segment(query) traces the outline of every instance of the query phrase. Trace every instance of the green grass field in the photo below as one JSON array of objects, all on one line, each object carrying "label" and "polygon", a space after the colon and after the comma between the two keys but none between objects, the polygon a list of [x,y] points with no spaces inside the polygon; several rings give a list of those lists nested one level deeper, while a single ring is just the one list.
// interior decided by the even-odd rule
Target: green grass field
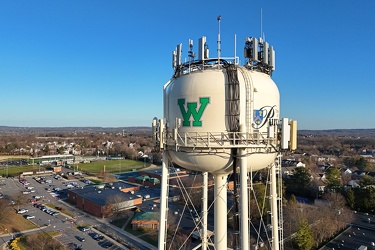
[{"label": "green grass field", "polygon": [[112,174],[131,171],[131,170],[151,166],[149,165],[151,164],[138,161],[130,160],[109,160],[105,161],[98,161],[89,163],[85,163],[75,164],[71,166],[71,170],[72,169],[92,174],[96,175],[102,171],[106,173],[110,173]]},{"label": "green grass field", "polygon": [[[140,161],[128,160],[108,160],[104,161],[99,161],[88,163],[84,163],[74,164],[69,167],[73,171],[79,171],[93,175],[97,175],[102,172],[113,174],[131,171],[134,169],[140,169],[144,167],[149,167],[151,163],[145,163]],[[16,166],[0,167],[0,175],[5,177],[8,176],[18,176],[21,172],[36,171],[41,171],[48,170],[45,167],[37,165],[27,165],[25,166]]]},{"label": "green grass field", "polygon": [[44,167],[40,166],[41,167],[34,165],[35,166],[27,165],[25,166],[15,166],[1,167],[0,170],[0,176],[5,176],[3,177],[12,176],[17,176],[21,173],[23,172],[34,171],[44,171],[45,169]]}]

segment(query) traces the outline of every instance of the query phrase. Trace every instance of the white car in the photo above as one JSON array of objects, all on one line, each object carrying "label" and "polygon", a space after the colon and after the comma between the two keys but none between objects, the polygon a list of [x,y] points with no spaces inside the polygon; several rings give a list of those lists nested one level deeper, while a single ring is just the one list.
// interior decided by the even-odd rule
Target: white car
[{"label": "white car", "polygon": [[26,216],[26,219],[31,220],[29,219],[34,219],[36,217],[33,215],[30,215]]},{"label": "white car", "polygon": [[20,214],[22,214],[28,212],[28,209],[19,209],[18,212]]}]

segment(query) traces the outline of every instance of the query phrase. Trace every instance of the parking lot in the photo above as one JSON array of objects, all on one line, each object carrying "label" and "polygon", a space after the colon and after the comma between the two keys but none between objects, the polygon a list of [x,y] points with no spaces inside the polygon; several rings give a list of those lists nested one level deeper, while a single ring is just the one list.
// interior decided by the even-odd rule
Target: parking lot
[{"label": "parking lot", "polygon": [[[61,232],[61,235],[55,238],[69,249],[79,249],[80,246],[83,249],[98,249],[102,248],[111,249],[127,249],[120,245],[118,247],[114,241],[104,235],[103,238],[95,239],[93,237],[96,233],[92,227],[93,221],[78,210],[68,206],[64,203],[60,202],[60,198],[66,196],[67,185],[71,185],[75,187],[86,185],[82,182],[76,181],[68,181],[62,178],[55,178],[51,176],[25,177],[23,181],[16,178],[0,178],[0,190],[2,197],[10,202],[14,202],[15,197],[22,197],[24,205],[14,206],[15,210],[24,216],[24,218],[34,223],[36,227],[43,228],[44,231],[56,231]],[[89,230],[85,231],[79,230],[78,224],[89,225]],[[56,208],[62,208],[68,213],[64,213]],[[52,204],[57,207],[53,208],[45,204]]]}]

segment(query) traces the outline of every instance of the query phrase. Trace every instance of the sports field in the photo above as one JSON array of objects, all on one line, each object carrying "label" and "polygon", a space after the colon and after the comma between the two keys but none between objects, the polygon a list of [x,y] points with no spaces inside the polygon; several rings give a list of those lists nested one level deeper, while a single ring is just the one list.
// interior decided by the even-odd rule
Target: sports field
[{"label": "sports field", "polygon": [[[100,173],[105,173],[114,174],[119,173],[126,172],[150,166],[150,163],[145,162],[141,161],[127,160],[121,160],[115,159],[117,160],[110,160],[96,161],[88,163],[83,163],[73,164],[69,166],[72,171],[80,171],[84,173],[87,173],[91,175],[97,175]],[[18,176],[21,172],[36,171],[42,171],[47,170],[44,166],[34,165],[23,165],[19,166],[0,166],[0,176]],[[16,158],[9,158],[9,156],[4,156],[3,160],[6,159],[13,160],[21,158],[19,156]]]},{"label": "sports field", "polygon": [[129,160],[119,160],[114,160],[98,161],[87,163],[82,163],[71,165],[71,169],[72,169],[92,174],[97,174],[101,172],[110,173],[112,174],[126,172],[150,166],[150,164],[139,161]]},{"label": "sports field", "polygon": [[25,159],[32,158],[28,155],[0,155],[0,161],[7,160],[7,159],[10,160]]}]

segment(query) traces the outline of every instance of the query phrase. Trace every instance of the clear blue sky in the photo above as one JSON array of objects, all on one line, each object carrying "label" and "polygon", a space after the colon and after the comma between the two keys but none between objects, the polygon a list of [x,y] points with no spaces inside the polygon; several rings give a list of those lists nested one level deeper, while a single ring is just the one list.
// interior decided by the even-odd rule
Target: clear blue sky
[{"label": "clear blue sky", "polygon": [[196,45],[199,37],[206,36],[211,52],[211,57],[216,57],[217,25],[216,16],[221,15],[222,56],[233,56],[233,36],[237,35],[237,54],[242,56],[244,38],[250,36],[260,37],[260,9],[263,14],[262,29],[268,42],[276,49],[276,69],[273,78],[280,90],[281,102],[281,116],[298,120],[299,129],[375,128],[375,85],[374,81],[375,1],[324,0],[312,1],[291,0],[287,1],[204,1],[200,0],[181,1],[73,0],[27,0],[7,1],[0,1],[0,126],[56,127],[69,126],[100,126],[105,127],[150,126],[153,117],[162,117],[162,86],[172,77],[171,52],[181,42],[186,56],[188,39],[193,39]]}]

